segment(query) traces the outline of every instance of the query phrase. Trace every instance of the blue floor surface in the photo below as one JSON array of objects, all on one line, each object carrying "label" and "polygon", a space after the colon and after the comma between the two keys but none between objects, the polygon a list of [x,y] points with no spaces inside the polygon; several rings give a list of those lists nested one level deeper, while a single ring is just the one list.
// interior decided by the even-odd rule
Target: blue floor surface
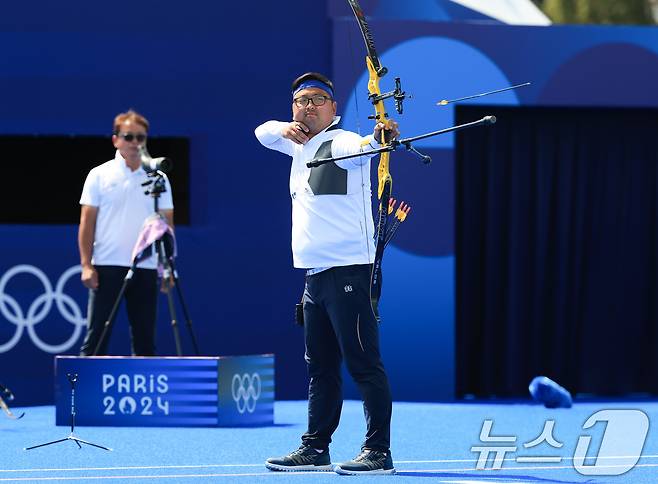
[{"label": "blue floor surface", "polygon": [[[131,428],[77,427],[74,436],[114,449],[110,452],[85,445],[80,450],[72,440],[28,451],[24,447],[68,437],[70,428],[55,425],[54,407],[31,407],[13,410],[26,412],[24,419],[13,421],[0,414],[0,482],[180,482],[293,483],[302,482],[321,483],[354,479],[360,482],[431,483],[477,484],[482,483],[627,483],[641,484],[658,482],[658,434],[651,424],[658,419],[658,402],[616,402],[576,403],[573,408],[552,410],[528,403],[507,404],[459,403],[449,404],[395,403],[392,427],[392,451],[397,471],[396,476],[373,476],[343,477],[331,472],[313,473],[285,473],[268,471],[262,464],[267,457],[285,454],[297,447],[306,422],[306,402],[276,402],[274,426],[257,428]],[[582,424],[596,412],[606,409],[640,411],[648,416],[650,427],[639,461],[631,470],[621,475],[613,475],[628,466],[625,456],[608,454],[608,459],[595,460],[606,426],[603,421],[586,430]],[[350,460],[357,454],[365,431],[361,402],[347,401],[344,406],[341,422],[331,447],[332,462]],[[516,450],[505,452],[499,469],[494,469],[493,452],[482,470],[476,469],[480,453],[472,451],[472,447],[487,446],[480,439],[485,420],[493,421],[489,437],[507,437],[507,441],[489,442],[490,447],[508,446]],[[574,469],[573,458],[577,442],[583,436],[592,436],[585,465],[597,465],[598,475],[583,475]],[[630,434],[615,442],[621,454],[633,439]],[[551,424],[553,441],[534,442]]]}]

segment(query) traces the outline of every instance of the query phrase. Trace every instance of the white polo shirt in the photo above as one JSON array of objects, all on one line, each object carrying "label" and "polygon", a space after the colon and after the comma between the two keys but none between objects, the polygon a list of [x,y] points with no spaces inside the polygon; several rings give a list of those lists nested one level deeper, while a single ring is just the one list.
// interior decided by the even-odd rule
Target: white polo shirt
[{"label": "white polo shirt", "polygon": [[[321,158],[346,155],[373,148],[375,144],[371,136],[364,138],[355,133],[343,130],[336,126],[340,118],[336,117],[328,128],[311,138],[307,144],[299,145],[281,136],[281,130],[289,123],[274,121],[269,121],[255,129],[255,133],[259,141],[266,147],[290,155],[292,159],[290,178],[290,192],[292,200],[292,247],[294,268],[313,269],[373,263],[375,253],[370,178],[370,155],[333,162],[320,169],[307,167],[306,163],[316,157]],[[361,146],[363,140],[370,141],[371,145]]]},{"label": "white polo shirt", "polygon": [[[148,216],[154,213],[154,198],[144,193],[147,188],[141,184],[150,179],[142,167],[132,172],[117,149],[115,158],[92,169],[87,176],[79,204],[98,207],[92,258],[92,265],[110,265],[130,267],[132,261],[131,256],[144,222]],[[165,174],[166,191],[160,194],[158,203],[159,209],[173,209],[173,203],[170,184]],[[157,268],[157,257],[153,256],[139,263],[138,268]]]}]

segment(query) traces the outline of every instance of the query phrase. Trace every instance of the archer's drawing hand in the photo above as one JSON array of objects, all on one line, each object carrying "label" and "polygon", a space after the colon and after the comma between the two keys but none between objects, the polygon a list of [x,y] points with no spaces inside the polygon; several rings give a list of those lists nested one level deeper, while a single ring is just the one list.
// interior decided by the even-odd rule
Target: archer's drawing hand
[{"label": "archer's drawing hand", "polygon": [[281,132],[282,137],[290,140],[297,144],[306,144],[309,139],[306,133],[308,133],[309,129],[304,123],[297,121],[293,121],[283,128]]}]

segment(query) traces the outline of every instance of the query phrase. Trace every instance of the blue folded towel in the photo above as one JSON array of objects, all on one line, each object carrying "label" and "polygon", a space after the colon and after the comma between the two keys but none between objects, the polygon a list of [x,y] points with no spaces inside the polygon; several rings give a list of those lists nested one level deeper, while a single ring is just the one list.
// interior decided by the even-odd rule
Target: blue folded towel
[{"label": "blue folded towel", "polygon": [[544,376],[537,376],[532,381],[529,386],[530,393],[536,402],[543,403],[546,408],[570,408],[572,405],[572,398],[570,393],[564,388],[549,378]]}]

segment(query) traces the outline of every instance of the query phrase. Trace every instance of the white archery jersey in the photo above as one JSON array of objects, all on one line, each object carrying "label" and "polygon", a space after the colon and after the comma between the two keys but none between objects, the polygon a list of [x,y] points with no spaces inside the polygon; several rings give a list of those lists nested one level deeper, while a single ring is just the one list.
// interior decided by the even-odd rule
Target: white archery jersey
[{"label": "white archery jersey", "polygon": [[[372,263],[375,255],[374,226],[372,212],[370,170],[370,155],[327,163],[319,167],[309,168],[305,164],[314,159],[344,156],[376,147],[372,136],[364,138],[355,133],[340,129],[337,125],[340,118],[336,117],[329,127],[309,140],[306,145],[299,145],[281,136],[281,131],[289,123],[274,121],[269,121],[256,128],[255,135],[263,146],[290,155],[292,159],[290,175],[290,193],[292,201],[292,250],[294,267],[308,269]],[[364,147],[360,146],[364,140],[370,142]]]}]

